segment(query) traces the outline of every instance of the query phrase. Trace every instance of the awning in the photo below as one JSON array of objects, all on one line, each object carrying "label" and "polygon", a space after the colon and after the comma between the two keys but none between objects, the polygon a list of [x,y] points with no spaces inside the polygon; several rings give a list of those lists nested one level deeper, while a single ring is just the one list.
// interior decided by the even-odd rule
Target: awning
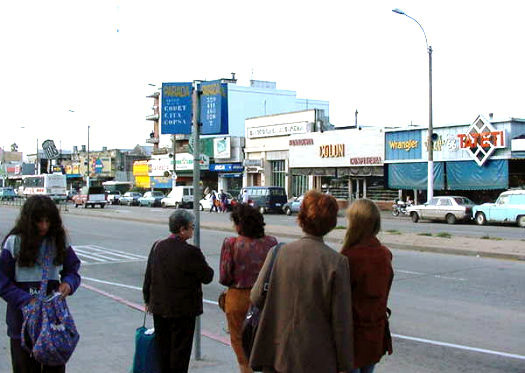
[{"label": "awning", "polygon": [[[428,166],[427,162],[417,162],[415,163],[398,163],[388,164],[388,187],[391,189],[410,189],[427,190],[427,182]],[[434,162],[434,190],[444,190],[444,166],[443,162]]]},{"label": "awning", "polygon": [[500,189],[507,189],[509,184],[509,179],[508,160],[487,160],[483,166],[478,166],[476,162],[472,161],[451,161],[446,163],[447,181],[448,190],[477,190]]}]

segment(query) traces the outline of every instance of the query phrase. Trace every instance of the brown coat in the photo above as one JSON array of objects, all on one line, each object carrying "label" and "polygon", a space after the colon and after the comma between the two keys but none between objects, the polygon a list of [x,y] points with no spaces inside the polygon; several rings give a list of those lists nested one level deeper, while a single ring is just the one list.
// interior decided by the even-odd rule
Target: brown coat
[{"label": "brown coat", "polygon": [[[308,235],[279,249],[270,280],[270,284],[250,359],[250,365],[254,367],[263,367],[267,370],[282,373],[292,372],[297,373],[334,373],[342,371],[349,371],[352,367],[352,324],[350,278],[348,264],[346,258],[325,245],[322,238]],[[268,254],[265,262],[251,293],[251,302],[260,306],[263,283],[273,252],[273,248]]]},{"label": "brown coat", "polygon": [[386,311],[388,298],[393,278],[392,257],[391,251],[380,243],[377,238],[373,237],[342,251],[343,255],[347,256],[350,265],[352,294],[352,300],[354,327],[354,367],[358,368],[377,363],[388,350],[391,354],[391,340],[390,335],[385,335]]}]

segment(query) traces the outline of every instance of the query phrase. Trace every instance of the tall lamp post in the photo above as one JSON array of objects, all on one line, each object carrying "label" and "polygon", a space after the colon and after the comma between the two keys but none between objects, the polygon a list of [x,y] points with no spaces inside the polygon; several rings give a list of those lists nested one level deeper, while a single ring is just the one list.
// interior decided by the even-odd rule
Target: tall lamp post
[{"label": "tall lamp post", "polygon": [[392,10],[394,13],[406,16],[417,23],[423,32],[424,33],[427,50],[429,58],[429,112],[428,135],[427,141],[428,155],[428,169],[427,182],[428,180],[427,189],[427,201],[431,200],[433,196],[434,183],[433,162],[433,121],[432,98],[432,47],[428,43],[427,37],[425,32],[422,26],[418,21],[401,10],[396,8]]},{"label": "tall lamp post", "polygon": [[[89,189],[90,185],[90,139],[90,125],[88,125],[87,140],[87,160],[86,164],[87,168],[86,185]],[[68,112],[73,113],[75,113],[75,110],[69,109],[68,108]]]}]

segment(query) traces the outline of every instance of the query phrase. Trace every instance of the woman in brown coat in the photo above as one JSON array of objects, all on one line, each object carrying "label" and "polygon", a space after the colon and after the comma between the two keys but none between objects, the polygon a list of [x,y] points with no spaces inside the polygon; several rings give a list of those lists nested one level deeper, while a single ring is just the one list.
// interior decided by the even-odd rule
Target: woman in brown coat
[{"label": "woman in brown coat", "polygon": [[382,245],[376,236],[380,229],[380,213],[378,208],[371,200],[361,199],[354,202],[347,211],[348,226],[343,247],[341,253],[347,257],[350,265],[354,334],[354,369],[351,373],[372,373],[375,365],[387,351],[392,354],[391,336],[387,324],[387,301],[393,278],[392,255],[389,249]]},{"label": "woman in brown coat", "polygon": [[[334,197],[310,190],[305,196],[297,219],[305,234],[301,239],[285,245],[279,249],[271,273],[268,292],[265,299],[250,359],[250,365],[266,372],[293,373],[326,373],[349,372],[352,367],[352,325],[350,276],[347,259],[330,248],[323,241],[323,236],[333,229],[337,222],[337,204]],[[263,306],[263,284],[274,249],[271,249],[251,293],[251,302],[259,307]]]}]

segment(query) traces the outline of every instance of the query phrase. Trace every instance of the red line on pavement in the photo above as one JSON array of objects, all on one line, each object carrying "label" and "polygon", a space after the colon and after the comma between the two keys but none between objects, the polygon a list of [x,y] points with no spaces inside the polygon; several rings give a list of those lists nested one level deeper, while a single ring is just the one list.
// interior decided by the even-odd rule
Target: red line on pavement
[{"label": "red line on pavement", "polygon": [[[143,312],[145,312],[145,308],[144,305],[137,304],[129,301],[125,299],[102,290],[87,284],[82,283],[81,286],[89,290],[109,298],[117,302],[125,305],[133,309]],[[201,330],[201,335],[226,345],[230,346],[231,344],[229,339],[224,337],[219,336],[205,330]]]}]

